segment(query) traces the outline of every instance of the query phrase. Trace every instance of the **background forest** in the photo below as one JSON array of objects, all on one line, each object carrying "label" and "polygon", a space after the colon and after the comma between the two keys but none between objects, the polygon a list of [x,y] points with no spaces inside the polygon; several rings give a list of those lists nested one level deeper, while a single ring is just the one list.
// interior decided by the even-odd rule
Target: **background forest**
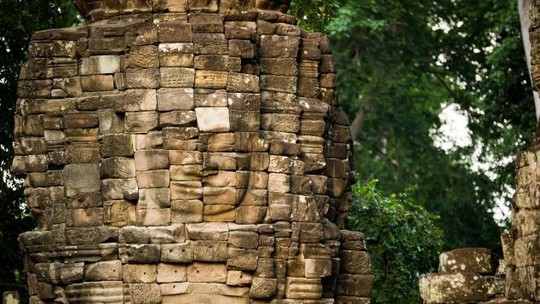
[{"label": "background forest", "polygon": [[[339,77],[339,99],[349,116],[354,137],[359,181],[354,190],[355,200],[348,221],[349,228],[365,232],[376,278],[372,303],[421,303],[418,293],[417,275],[434,270],[440,250],[462,247],[488,247],[500,253],[499,233],[506,222],[494,220],[494,213],[500,205],[510,206],[512,192],[515,154],[529,146],[533,138],[536,121],[531,88],[521,39],[517,2],[505,0],[378,0],[294,0],[290,13],[298,17],[301,26],[307,30],[327,32],[332,41]],[[8,172],[12,156],[13,122],[18,72],[23,61],[30,36],[36,30],[71,26],[80,22],[69,0],[0,0],[0,247],[0,290],[24,290],[24,275],[16,238],[20,232],[32,229],[33,223],[25,207],[20,181],[14,179]],[[466,118],[469,124],[460,141],[449,135],[442,112]]]}]

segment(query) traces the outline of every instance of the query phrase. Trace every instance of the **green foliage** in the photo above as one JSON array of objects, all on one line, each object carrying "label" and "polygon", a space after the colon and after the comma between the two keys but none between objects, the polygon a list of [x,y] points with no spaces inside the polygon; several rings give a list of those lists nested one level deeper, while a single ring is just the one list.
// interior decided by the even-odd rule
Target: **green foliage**
[{"label": "green foliage", "polygon": [[[396,193],[412,185],[419,189],[411,195],[415,202],[441,217],[439,224],[445,233],[445,249],[472,246],[484,246],[500,252],[499,237],[500,229],[493,219],[493,208],[501,197],[508,206],[511,200],[508,189],[513,186],[513,161],[518,151],[526,149],[532,140],[535,122],[534,107],[521,40],[517,9],[514,2],[503,0],[456,1],[452,0],[380,0],[332,0],[319,9],[300,2],[303,8],[293,11],[307,29],[320,28],[320,20],[309,19],[317,12],[329,12],[323,20],[331,20],[324,28],[332,40],[338,69],[340,101],[351,119],[356,145],[357,170],[361,181],[379,179],[378,187],[386,194]],[[439,116],[444,105],[457,104],[468,118],[472,144],[468,146],[456,146],[449,150],[444,150],[435,145],[435,138],[446,136],[437,131],[441,125]],[[490,165],[488,169],[475,169],[479,162]]]},{"label": "green foliage", "polygon": [[435,223],[438,217],[430,213],[420,206],[415,204],[410,194],[415,191],[411,189],[399,194],[386,195],[376,188],[377,181],[373,180],[364,184],[358,184],[353,188],[354,201],[349,214],[347,225],[349,229],[361,231],[365,234],[366,243],[370,256],[375,279],[372,294],[372,303],[376,304],[413,303],[421,303],[418,286],[418,275],[434,271],[437,263],[436,259],[441,249],[443,241],[442,232]]},{"label": "green foliage", "polygon": [[0,0],[0,54],[0,245],[3,249],[0,254],[0,290],[22,289],[25,284],[24,274],[22,270],[22,258],[18,251],[17,237],[20,232],[31,230],[34,226],[33,220],[29,216],[25,207],[21,182],[12,177],[8,172],[13,155],[13,127],[18,75],[21,65],[26,59],[26,52],[32,32],[37,30],[70,26],[78,23],[77,14],[69,0],[44,1],[40,0]]}]

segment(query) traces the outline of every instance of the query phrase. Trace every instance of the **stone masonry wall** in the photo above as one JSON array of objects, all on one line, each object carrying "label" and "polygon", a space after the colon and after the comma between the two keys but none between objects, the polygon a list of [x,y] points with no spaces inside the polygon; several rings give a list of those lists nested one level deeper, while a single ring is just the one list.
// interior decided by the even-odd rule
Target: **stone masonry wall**
[{"label": "stone masonry wall", "polygon": [[38,222],[37,230],[20,235],[32,303],[368,303],[373,278],[361,233],[341,230],[351,201],[350,186],[355,180],[351,140],[347,118],[337,104],[335,68],[328,39],[320,34],[309,34],[299,29],[294,18],[285,14],[289,1],[251,0],[75,0],[76,5],[86,19],[85,26],[36,32],[29,46],[29,60],[21,70],[17,105],[13,172],[25,178],[25,192],[32,214]]}]

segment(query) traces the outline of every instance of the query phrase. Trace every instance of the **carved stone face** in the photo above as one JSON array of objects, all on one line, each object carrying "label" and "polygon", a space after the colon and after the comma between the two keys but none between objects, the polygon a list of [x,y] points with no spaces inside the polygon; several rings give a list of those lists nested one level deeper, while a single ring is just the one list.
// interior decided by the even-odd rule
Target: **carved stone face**
[{"label": "carved stone face", "polygon": [[336,104],[336,77],[328,39],[320,34],[307,34],[295,26],[295,18],[270,9],[285,10],[289,1],[168,1],[79,1],[75,3],[90,22],[85,27],[37,32],[31,41],[29,62],[21,70],[16,136],[16,156],[12,170],[26,177],[26,193],[30,207],[39,224],[38,231],[21,234],[21,245],[26,254],[31,295],[35,302],[53,300],[74,303],[110,302],[141,303],[249,303],[253,301],[287,303],[303,300],[365,303],[371,284],[369,261],[359,233],[340,231],[350,203],[350,185],[354,178],[350,133],[345,115]]}]

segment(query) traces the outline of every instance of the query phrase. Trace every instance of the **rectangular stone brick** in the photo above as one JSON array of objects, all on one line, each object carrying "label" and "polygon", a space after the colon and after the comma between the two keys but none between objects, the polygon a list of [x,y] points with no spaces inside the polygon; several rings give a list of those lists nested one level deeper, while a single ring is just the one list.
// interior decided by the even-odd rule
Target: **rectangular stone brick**
[{"label": "rectangular stone brick", "polygon": [[144,46],[135,46],[131,47],[129,52],[125,59],[127,67],[132,68],[155,68],[159,67],[158,47],[154,45],[146,45]]},{"label": "rectangular stone brick", "polygon": [[194,100],[193,89],[189,88],[162,88],[157,91],[157,107],[158,111],[186,110],[194,110]]},{"label": "rectangular stone brick", "polygon": [[171,205],[170,192],[170,188],[151,188],[147,189],[139,189],[139,198],[137,206],[138,209],[157,209],[169,207]]},{"label": "rectangular stone brick", "polygon": [[157,226],[170,225],[171,221],[170,208],[166,208],[164,209],[145,209],[137,211],[137,221],[138,225],[149,226]]},{"label": "rectangular stone brick", "polygon": [[160,70],[157,68],[127,68],[125,74],[125,84],[128,89],[134,89],[138,88],[145,89],[155,89],[159,88],[160,84]]},{"label": "rectangular stone brick", "polygon": [[88,76],[81,76],[81,86],[83,91],[87,92],[110,91],[114,90],[114,79],[112,75],[90,75]]},{"label": "rectangular stone brick", "polygon": [[125,124],[124,126],[126,131],[132,133],[145,133],[153,130],[158,127],[159,116],[157,112],[153,111],[147,111],[145,112],[127,112],[125,116]]},{"label": "rectangular stone brick", "polygon": [[121,60],[119,56],[113,55],[103,55],[99,56],[91,56],[87,58],[81,58],[79,67],[80,71],[80,75],[105,74],[112,74],[120,72],[120,68]]},{"label": "rectangular stone brick", "polygon": [[227,86],[228,77],[229,73],[225,71],[200,70],[196,70],[194,83],[196,88],[219,89],[225,89]]},{"label": "rectangular stone brick", "polygon": [[169,174],[169,170],[153,170],[147,171],[137,172],[136,177],[137,175],[137,181],[139,188],[164,188],[169,187],[170,178]]},{"label": "rectangular stone brick", "polygon": [[198,200],[176,200],[171,202],[171,222],[176,223],[199,223],[203,221],[203,205],[202,201]]},{"label": "rectangular stone brick", "polygon": [[192,88],[195,82],[195,70],[190,68],[172,67],[160,67],[161,82],[161,86],[167,88],[167,87],[188,88]]},{"label": "rectangular stone brick", "polygon": [[159,58],[160,66],[165,67],[187,67],[185,68],[193,67],[194,63],[194,50],[193,43],[167,43],[159,45]]},{"label": "rectangular stone brick", "polygon": [[193,42],[193,35],[191,25],[187,23],[160,23],[158,26],[158,30],[159,38],[160,42],[164,43],[171,42],[175,43],[182,42]]},{"label": "rectangular stone brick", "polygon": [[289,57],[292,58],[296,58],[298,53],[300,41],[299,37],[286,36],[270,35],[261,35],[261,43],[259,53],[260,58],[279,58],[277,57],[285,58]]},{"label": "rectangular stone brick", "polygon": [[202,190],[202,186],[201,182],[183,181],[172,181],[170,185],[171,189],[171,200],[193,200],[202,199],[203,192]]},{"label": "rectangular stone brick", "polygon": [[190,125],[196,121],[196,116],[194,111],[173,111],[169,112],[164,112],[159,114],[159,127],[168,127],[183,126]]}]

